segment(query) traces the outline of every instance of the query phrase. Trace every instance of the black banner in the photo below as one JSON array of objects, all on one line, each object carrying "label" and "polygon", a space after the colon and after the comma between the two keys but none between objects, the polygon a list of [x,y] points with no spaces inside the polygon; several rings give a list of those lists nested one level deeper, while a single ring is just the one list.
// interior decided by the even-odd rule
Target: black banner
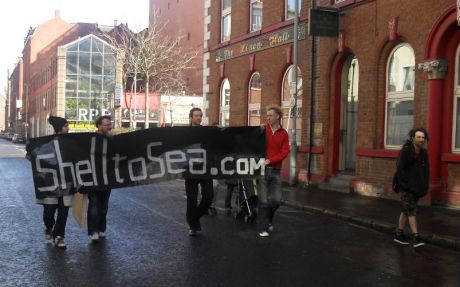
[{"label": "black banner", "polygon": [[178,178],[252,178],[264,174],[265,140],[264,128],[257,127],[238,127],[222,128],[210,127],[172,127],[147,129],[108,137],[95,133],[72,133],[32,138],[26,148],[31,159],[35,190],[37,198],[98,190],[146,184]]}]

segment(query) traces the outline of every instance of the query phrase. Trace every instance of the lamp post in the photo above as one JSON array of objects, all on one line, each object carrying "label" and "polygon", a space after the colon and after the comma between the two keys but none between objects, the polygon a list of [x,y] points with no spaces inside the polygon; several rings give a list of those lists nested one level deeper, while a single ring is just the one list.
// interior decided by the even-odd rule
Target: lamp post
[{"label": "lamp post", "polygon": [[298,0],[295,0],[294,8],[295,12],[294,23],[294,29],[293,56],[294,80],[295,86],[293,89],[293,103],[292,105],[293,119],[291,135],[291,142],[290,163],[289,184],[294,185],[296,181],[296,177],[297,145],[297,139],[296,141],[297,134],[296,130],[297,112],[297,105],[298,83],[298,68],[297,70],[298,62],[298,28],[298,19],[299,13]]}]

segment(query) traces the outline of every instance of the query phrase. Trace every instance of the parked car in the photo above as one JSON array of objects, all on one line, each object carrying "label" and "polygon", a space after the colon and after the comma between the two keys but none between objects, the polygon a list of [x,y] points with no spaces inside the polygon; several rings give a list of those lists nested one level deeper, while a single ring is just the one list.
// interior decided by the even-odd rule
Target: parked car
[{"label": "parked car", "polygon": [[5,138],[8,140],[12,140],[12,139],[14,135],[15,134],[11,132],[7,132],[5,135]]},{"label": "parked car", "polygon": [[26,143],[26,139],[24,135],[20,134],[17,134],[17,133],[13,135],[12,140],[13,143]]}]

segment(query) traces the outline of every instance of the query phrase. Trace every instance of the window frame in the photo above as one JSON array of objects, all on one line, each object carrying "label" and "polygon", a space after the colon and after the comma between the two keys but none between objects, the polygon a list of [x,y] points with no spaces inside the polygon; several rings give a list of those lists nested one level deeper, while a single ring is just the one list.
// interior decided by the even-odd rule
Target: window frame
[{"label": "window frame", "polygon": [[459,63],[460,59],[460,44],[459,44],[456,50],[455,61],[455,73],[454,77],[453,94],[453,103],[452,126],[452,134],[451,147],[452,153],[460,153],[460,147],[455,147],[457,123],[456,118],[457,111],[458,105],[457,107],[457,102],[460,98],[460,70],[459,72],[460,67]]},{"label": "window frame", "polygon": [[[301,86],[298,90],[297,101],[297,123],[301,123],[296,125],[296,142],[299,147],[301,145],[302,131],[302,123],[303,119],[302,112],[303,82],[303,78],[301,70],[299,66],[297,66],[298,71],[297,72],[297,77],[302,79]],[[281,110],[288,109],[289,110],[291,105],[290,100],[284,100],[284,95],[285,87],[284,83],[290,71],[295,66],[292,64],[287,67],[284,73],[281,86],[281,96],[280,100],[281,104]],[[291,109],[291,114],[283,113],[283,117],[281,120],[281,124],[284,128],[284,121],[291,117],[293,116],[293,112]],[[286,129],[288,132],[289,136],[289,140],[291,143],[291,134],[289,131],[290,127],[286,125]],[[290,92],[290,87],[289,90]]]},{"label": "window frame", "polygon": [[[260,73],[258,72],[254,72],[251,76],[249,81],[248,90],[248,106],[247,121],[247,125],[250,126],[251,120],[250,122],[251,117],[252,117],[256,116],[251,114],[254,110],[258,115],[260,120],[259,125],[262,123],[261,116],[261,104],[262,94],[260,97],[260,99],[258,103],[256,103],[252,102],[252,82],[255,76],[258,75],[260,83],[262,82],[261,80]],[[259,89],[261,94],[262,90],[261,86]]]},{"label": "window frame", "polygon": [[[289,0],[285,0],[285,20],[288,20],[296,18],[294,17],[296,16],[290,17],[288,17]],[[299,8],[299,15],[300,15],[302,3],[302,0],[293,0],[295,1],[299,1],[300,2],[299,5],[298,10]],[[295,8],[295,6],[293,8],[294,10]],[[294,6],[295,4],[295,2],[294,2]]]},{"label": "window frame", "polygon": [[[229,126],[224,123],[224,119],[223,115],[224,113],[228,115],[228,121],[230,121],[230,112],[231,92],[231,87],[230,82],[228,78],[224,78],[221,83],[220,90],[220,95],[219,100],[220,98],[219,109],[219,122],[220,126],[225,127]],[[224,86],[228,81],[229,90],[229,94],[228,105],[223,102],[225,101],[226,103],[225,94],[223,93],[224,89]]]},{"label": "window frame", "polygon": [[[400,149],[403,143],[395,145],[387,144],[388,138],[388,104],[391,102],[397,102],[412,101],[413,105],[414,107],[414,104],[415,76],[413,86],[411,91],[399,91],[389,92],[389,85],[390,77],[389,79],[390,71],[390,63],[391,59],[397,50],[402,47],[406,47],[411,50],[414,62],[414,70],[415,68],[415,54],[413,48],[406,41],[395,46],[390,52],[386,62],[386,72],[385,79],[386,77],[385,91],[384,124],[384,149],[391,149],[395,150]],[[414,119],[414,114],[412,116]]]},{"label": "window frame", "polygon": [[[258,31],[262,29],[263,17],[263,0],[251,0],[250,3],[250,19],[249,23],[250,27],[250,32],[253,32]],[[254,17],[254,9],[253,11],[254,4],[256,4],[259,3],[262,5],[261,9],[262,13],[260,16],[261,22],[260,20],[260,25],[258,28],[254,29],[253,19]]]},{"label": "window frame", "polygon": [[[231,22],[232,6],[230,2],[230,7],[224,9],[224,1],[226,0],[221,0],[221,42],[225,42],[230,40],[231,38]],[[225,17],[229,17],[229,34],[225,36],[224,21]]]}]

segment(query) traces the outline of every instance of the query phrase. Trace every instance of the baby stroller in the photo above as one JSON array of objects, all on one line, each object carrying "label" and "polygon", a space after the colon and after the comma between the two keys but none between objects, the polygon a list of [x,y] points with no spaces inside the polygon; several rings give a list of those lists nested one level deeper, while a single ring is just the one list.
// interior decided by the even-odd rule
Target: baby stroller
[{"label": "baby stroller", "polygon": [[243,219],[245,223],[251,223],[255,221],[257,213],[257,205],[258,201],[256,180],[246,180],[238,179],[238,195],[235,201],[236,205],[236,209],[234,213],[234,219]]}]

